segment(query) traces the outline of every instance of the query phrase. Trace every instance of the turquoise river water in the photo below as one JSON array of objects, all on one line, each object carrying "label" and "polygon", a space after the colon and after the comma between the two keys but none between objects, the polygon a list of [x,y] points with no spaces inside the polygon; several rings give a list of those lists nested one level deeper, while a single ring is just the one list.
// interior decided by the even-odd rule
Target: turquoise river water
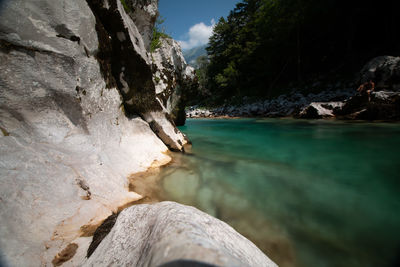
[{"label": "turquoise river water", "polygon": [[343,122],[316,120],[270,119],[189,119],[184,127],[180,128],[193,143],[191,153],[177,155],[170,166],[162,169],[158,175],[163,198],[194,206],[226,222],[251,240],[271,258],[281,266],[400,266],[400,124]]}]

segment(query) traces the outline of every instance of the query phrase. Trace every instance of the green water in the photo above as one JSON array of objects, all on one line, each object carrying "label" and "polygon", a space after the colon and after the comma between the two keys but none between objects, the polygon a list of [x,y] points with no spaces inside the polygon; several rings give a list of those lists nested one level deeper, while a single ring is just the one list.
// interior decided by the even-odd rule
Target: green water
[{"label": "green water", "polygon": [[400,259],[400,212],[400,124],[378,124],[325,121],[309,121],[286,119],[240,119],[234,120],[212,119],[187,120],[186,126],[180,128],[193,143],[192,153],[176,158],[175,163],[161,171],[161,184],[167,199],[195,206],[225,221],[254,242],[271,258],[282,266],[399,266]]}]

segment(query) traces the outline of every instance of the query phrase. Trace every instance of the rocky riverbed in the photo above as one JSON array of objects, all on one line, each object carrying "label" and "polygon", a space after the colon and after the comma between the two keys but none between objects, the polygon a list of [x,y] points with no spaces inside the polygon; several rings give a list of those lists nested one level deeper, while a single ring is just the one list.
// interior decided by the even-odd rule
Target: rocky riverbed
[{"label": "rocky riverbed", "polygon": [[[235,106],[233,105],[229,105],[211,109],[201,108],[194,106],[187,108],[187,117],[191,118],[202,117],[251,117],[255,116],[266,117],[279,117],[292,116],[300,113],[302,109],[311,103],[316,102],[322,102],[334,100],[344,100],[354,94],[353,90],[349,87],[344,89],[339,89],[332,91],[324,91],[317,94],[312,93],[307,95],[294,91],[290,94],[282,95],[276,98],[262,101],[257,101]],[[247,98],[243,98],[243,102],[248,102]]]},{"label": "rocky riverbed", "polygon": [[[336,84],[325,85],[325,89],[318,93],[301,94],[298,89],[293,89],[291,93],[282,95],[276,98],[256,101],[252,101],[246,97],[242,99],[242,105],[225,105],[220,107],[208,109],[196,106],[191,106],[186,109],[187,118],[213,117],[292,117],[312,119],[325,118],[353,119],[368,120],[400,120],[400,57],[383,56],[374,59],[367,63],[357,76],[356,81],[346,84],[339,82]],[[371,80],[374,84],[374,88],[369,97],[356,91],[360,85],[370,82]],[[314,83],[311,88],[320,85]]]}]

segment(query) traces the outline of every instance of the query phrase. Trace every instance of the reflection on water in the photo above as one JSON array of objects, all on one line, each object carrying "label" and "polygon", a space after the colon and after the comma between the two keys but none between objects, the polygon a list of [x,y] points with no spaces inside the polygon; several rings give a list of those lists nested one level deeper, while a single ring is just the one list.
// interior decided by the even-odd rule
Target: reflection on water
[{"label": "reflection on water", "polygon": [[[188,120],[186,127],[181,128],[189,137],[193,143],[191,154],[174,156],[174,161],[171,165],[144,179],[137,179],[133,182],[134,190],[152,197],[148,201],[171,200],[194,206],[225,221],[256,244],[281,266],[397,266],[396,254],[400,249],[400,146],[400,124],[390,124],[342,123],[325,121],[307,121],[278,119],[258,120],[247,119],[239,120],[198,120]],[[150,181],[157,186],[139,186]]]}]

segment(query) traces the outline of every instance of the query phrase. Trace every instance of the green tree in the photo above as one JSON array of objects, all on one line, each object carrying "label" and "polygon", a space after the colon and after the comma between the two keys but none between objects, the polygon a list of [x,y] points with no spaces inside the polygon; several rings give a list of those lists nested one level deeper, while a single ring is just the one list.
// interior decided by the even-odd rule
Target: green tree
[{"label": "green tree", "polygon": [[396,45],[400,42],[400,18],[397,14],[394,2],[388,1],[357,0],[353,1],[333,0],[241,0],[226,18],[221,18],[215,27],[207,49],[210,61],[207,68],[207,86],[216,102],[220,103],[227,98],[235,96],[268,96],[273,95],[277,88],[285,88],[290,83],[306,84],[313,79],[331,79],[340,75],[344,76],[354,73],[359,70],[362,65],[373,57],[386,54],[393,55],[400,55],[400,46]]},{"label": "green tree", "polygon": [[209,93],[207,90],[208,81],[207,70],[209,63],[208,57],[206,56],[201,56],[196,59],[196,64],[197,68],[196,69],[196,73],[199,83],[199,93],[201,97],[204,97],[209,95]]}]

